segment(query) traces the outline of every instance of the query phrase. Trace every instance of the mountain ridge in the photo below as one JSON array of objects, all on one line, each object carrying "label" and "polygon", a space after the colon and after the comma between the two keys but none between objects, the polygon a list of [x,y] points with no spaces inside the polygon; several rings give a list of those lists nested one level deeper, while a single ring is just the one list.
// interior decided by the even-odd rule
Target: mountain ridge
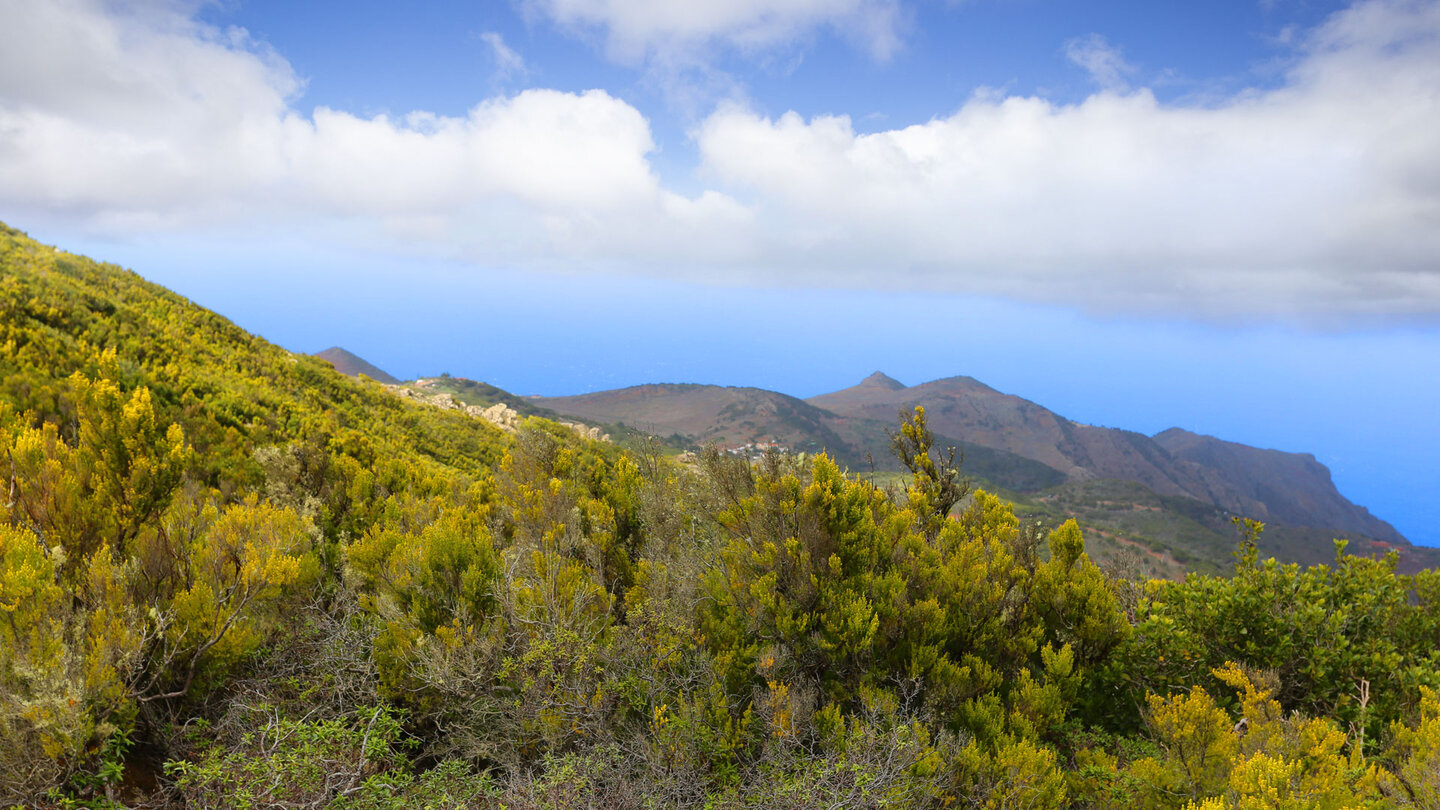
[{"label": "mountain ridge", "polygon": [[[1267,545],[1293,560],[1320,562],[1331,556],[1330,537],[1350,538],[1359,553],[1382,553],[1391,548],[1404,549],[1407,568],[1436,556],[1411,544],[1394,527],[1344,497],[1335,487],[1328,470],[1311,455],[1256,448],[1176,428],[1151,436],[1135,431],[1077,423],[1022,397],[1001,392],[969,376],[957,375],[907,387],[879,370],[852,387],[803,399],[759,388],[679,383],[649,384],[567,397],[531,397],[531,401],[557,412],[602,423],[617,423],[736,451],[738,445],[827,452],[854,468],[888,470],[889,435],[899,416],[923,405],[938,446],[955,445],[962,450],[965,472],[1034,506],[1031,514],[1048,515],[1057,509],[1086,509],[1103,533],[1111,531],[1117,547],[1147,541],[1144,532],[1173,535],[1157,523],[1132,520],[1128,512],[1158,510],[1187,525],[1192,551],[1173,550],[1181,562],[1197,554],[1211,566],[1222,567],[1234,542],[1228,516],[1247,516],[1270,524]],[[1159,499],[1143,498],[1109,482],[1131,482]]]},{"label": "mountain ridge", "polygon": [[317,353],[313,356],[328,362],[338,371],[346,376],[355,377],[362,374],[376,381],[390,385],[398,384],[402,381],[346,349],[336,346]]},{"label": "mountain ridge", "polygon": [[1138,432],[1075,422],[1031,401],[996,390],[970,377],[956,376],[886,392],[863,384],[810,398],[806,401],[840,414],[873,418],[924,405],[932,429],[966,442],[999,448],[1047,464],[1072,480],[1109,479],[1139,482],[1159,495],[1189,497],[1235,513],[1293,526],[1315,526],[1360,534],[1390,543],[1409,542],[1392,526],[1347,499],[1336,490],[1328,470],[1311,455],[1256,448],[1174,428],[1151,437]]},{"label": "mountain ridge", "polygon": [[900,390],[906,388],[906,385],[882,372],[877,370],[863,380],[857,387],[872,387],[893,390]]},{"label": "mountain ridge", "polygon": [[[875,420],[835,414],[793,396],[754,387],[709,385],[690,383],[655,383],[564,397],[529,397],[531,403],[570,417],[689,440],[694,445],[712,444],[737,452],[748,446],[752,450],[770,446],[797,452],[826,452],[851,469],[899,470],[899,464],[892,456],[887,431],[893,429],[895,419]],[[1059,484],[1064,477],[1044,465],[1001,450],[976,446],[965,448],[967,471],[1005,488],[1022,492]],[[953,437],[938,435],[939,444],[959,444]]]}]

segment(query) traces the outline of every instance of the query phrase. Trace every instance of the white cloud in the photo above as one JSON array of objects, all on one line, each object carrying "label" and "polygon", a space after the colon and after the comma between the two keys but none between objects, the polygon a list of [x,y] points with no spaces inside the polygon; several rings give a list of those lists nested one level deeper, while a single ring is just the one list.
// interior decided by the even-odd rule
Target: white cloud
[{"label": "white cloud", "polygon": [[[952,115],[903,129],[859,135],[845,116],[803,119],[792,113],[773,120],[734,106],[717,111],[696,132],[706,168],[723,187],[754,203],[771,236],[785,246],[771,258],[812,281],[960,290],[1110,309],[1198,311],[1208,315],[1440,315],[1440,82],[1440,3],[1381,0],[1340,13],[1311,35],[1283,87],[1251,91],[1204,108],[1161,105],[1147,90],[1124,94],[1105,90],[1076,105],[1058,105],[1041,98],[976,96]],[[1109,58],[1100,58],[1100,74],[1108,79]]]},{"label": "white cloud", "polygon": [[288,117],[286,102],[301,86],[282,59],[251,44],[243,31],[222,31],[199,26],[161,7],[143,7],[134,15],[108,15],[97,5],[9,0],[0,6],[0,140],[0,194],[61,207],[98,209],[115,205],[163,207],[191,202],[195,196],[220,196],[253,184],[255,173],[274,176],[282,167],[275,145]]},{"label": "white cloud", "polygon": [[283,144],[292,165],[290,178],[318,204],[329,210],[354,210],[366,213],[415,212],[443,213],[487,197],[508,197],[554,212],[582,210],[592,213],[642,204],[657,197],[659,188],[644,157],[653,147],[647,122],[635,109],[599,90],[576,94],[531,89],[516,96],[483,102],[462,119],[415,113],[397,121],[384,115],[366,119],[324,108],[316,109],[312,120],[296,127]]},{"label": "white cloud", "polygon": [[886,59],[899,47],[900,6],[898,0],[686,0],[524,0],[525,8],[569,28],[602,33],[610,56],[632,62],[654,54],[668,59],[701,47],[723,44],[746,50],[762,49],[782,45],[819,27],[831,27],[854,39],[877,58]]},{"label": "white cloud", "polygon": [[542,261],[575,254],[575,244],[611,244],[610,234],[643,223],[665,239],[705,225],[676,215],[681,208],[726,213],[714,194],[690,202],[662,189],[646,158],[654,148],[648,122],[635,108],[601,90],[573,93],[539,89],[481,102],[460,118],[417,113],[367,118],[323,107],[305,115],[292,106],[301,85],[286,61],[255,44],[242,30],[219,30],[198,24],[180,6],[160,4],[118,10],[102,0],[0,0],[0,150],[0,211],[29,211],[115,231],[144,227],[182,228],[263,220],[301,229],[321,222],[350,223],[363,234],[376,222],[395,238],[433,242],[410,247],[493,260]]},{"label": "white cloud", "polygon": [[[540,89],[482,101],[463,115],[358,116],[338,109],[298,109],[302,84],[286,62],[239,31],[205,27],[178,5],[161,3],[123,9],[102,0],[0,1],[0,214],[22,228],[42,217],[77,228],[186,230],[220,226],[296,238],[318,234],[402,253],[438,253],[490,264],[586,271],[651,273],[740,282],[946,290],[1070,304],[1094,309],[1312,318],[1440,316],[1440,54],[1440,3],[1390,0],[1363,3],[1298,38],[1295,63],[1279,85],[1192,107],[1160,103],[1148,90],[1117,90],[1123,62],[1098,40],[1077,46],[1078,60],[1110,86],[1078,104],[981,92],[951,114],[916,126],[858,134],[847,117],[762,116],[738,105],[718,108],[694,132],[708,189],[682,196],[664,184],[649,161],[655,148],[648,120],[634,107],[602,90],[574,93]],[[777,36],[742,13],[715,6],[710,22],[666,23],[696,36]],[[642,45],[665,25],[627,22]]]},{"label": "white cloud", "polygon": [[1125,61],[1119,50],[1112,47],[1104,37],[1098,34],[1092,34],[1088,36],[1071,40],[1066,44],[1065,53],[1068,59],[1088,72],[1093,80],[1103,91],[1122,92],[1129,88],[1127,76],[1134,72],[1134,68]]},{"label": "white cloud", "polygon": [[522,56],[506,44],[501,34],[493,31],[481,32],[479,37],[490,49],[495,66],[497,77],[502,80],[517,76],[524,76],[527,72],[527,67]]}]

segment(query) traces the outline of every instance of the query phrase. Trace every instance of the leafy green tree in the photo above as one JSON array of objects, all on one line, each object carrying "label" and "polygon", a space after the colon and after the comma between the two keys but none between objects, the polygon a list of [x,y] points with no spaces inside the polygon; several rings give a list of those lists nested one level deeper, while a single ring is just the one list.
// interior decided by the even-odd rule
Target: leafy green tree
[{"label": "leafy green tree", "polygon": [[957,504],[964,499],[971,489],[970,482],[962,477],[956,459],[956,448],[950,447],[942,457],[935,449],[933,433],[928,429],[924,407],[917,405],[908,417],[902,409],[900,431],[891,435],[892,451],[913,477],[908,491],[911,511],[927,516],[927,531],[932,537]]},{"label": "leafy green tree", "polygon": [[[124,555],[133,539],[166,508],[179,485],[191,454],[180,425],[173,423],[163,428],[153,409],[150,390],[139,387],[126,397],[114,382],[104,379],[92,381],[79,374],[71,378],[79,408],[79,437],[80,465],[88,472],[96,505],[115,519],[115,535],[107,539],[114,553]],[[74,549],[81,556],[86,556],[91,549]],[[102,362],[113,363],[113,351]]]},{"label": "leafy green tree", "polygon": [[1377,560],[1344,554],[1345,543],[1338,541],[1335,564],[1305,568],[1259,559],[1253,543],[1243,543],[1232,578],[1191,575],[1182,583],[1151,582],[1133,636],[1114,670],[1133,692],[1166,692],[1180,685],[1201,685],[1221,694],[1211,673],[1230,661],[1275,674],[1277,684],[1275,697],[1285,709],[1363,726],[1368,741],[1378,740],[1386,725],[1417,706],[1422,686],[1434,686],[1439,662],[1434,573],[1426,572],[1411,578],[1395,574],[1395,556]]},{"label": "leafy green tree", "polygon": [[[974,756],[989,762],[1003,749],[1024,760],[1022,740],[1052,741],[1071,717],[1079,692],[1128,631],[1108,582],[1084,555],[1078,529],[1072,523],[1050,535],[1051,560],[1041,563],[1035,534],[1022,530],[1010,509],[988,493],[978,492],[955,519],[935,510],[936,477],[921,462],[901,506],[867,483],[850,480],[823,454],[804,472],[762,467],[717,519],[732,537],[705,578],[701,627],[732,695],[814,694],[811,711],[855,712],[876,701],[899,700],[939,727],[971,735],[978,743]],[[929,453],[921,413],[905,433],[917,453]]]}]

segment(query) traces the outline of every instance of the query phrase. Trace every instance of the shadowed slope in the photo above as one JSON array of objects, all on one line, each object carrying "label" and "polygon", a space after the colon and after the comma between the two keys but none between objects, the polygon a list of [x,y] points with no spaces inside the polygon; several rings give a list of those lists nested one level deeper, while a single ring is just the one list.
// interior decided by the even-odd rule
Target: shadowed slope
[{"label": "shadowed slope", "polygon": [[387,384],[398,384],[400,380],[358,356],[340,347],[334,347],[313,355],[328,362],[339,372],[348,376],[355,377],[362,374],[379,382]]},{"label": "shadowed slope", "polygon": [[1405,542],[1395,529],[1344,498],[1335,488],[1327,470],[1310,456],[1258,449],[1171,429],[1153,439],[1135,432],[1076,423],[1024,398],[1001,393],[969,377],[953,377],[906,388],[876,384],[874,375],[855,387],[807,399],[813,405],[858,418],[894,420],[896,413],[924,405],[932,429],[968,444],[1001,449],[1048,465],[1074,481],[1112,479],[1140,483],[1158,495],[1191,498],[1234,513],[1291,526],[1323,528],[1339,532],[1361,534],[1388,542]]},{"label": "shadowed slope", "polygon": [[[534,397],[531,402],[562,414],[600,423],[622,425],[662,436],[677,435],[697,445],[714,444],[723,447],[776,443],[785,449],[803,452],[825,452],[853,469],[899,470],[899,463],[891,453],[888,432],[896,423],[892,412],[882,420],[838,415],[790,396],[760,389],[688,384],[654,384],[568,397]],[[1033,491],[1061,483],[1063,476],[1043,464],[1000,450],[966,444],[963,448],[967,472],[995,485],[1017,491]],[[868,381],[883,389],[904,385],[877,374]],[[960,443],[949,437],[937,435],[939,445]]]}]

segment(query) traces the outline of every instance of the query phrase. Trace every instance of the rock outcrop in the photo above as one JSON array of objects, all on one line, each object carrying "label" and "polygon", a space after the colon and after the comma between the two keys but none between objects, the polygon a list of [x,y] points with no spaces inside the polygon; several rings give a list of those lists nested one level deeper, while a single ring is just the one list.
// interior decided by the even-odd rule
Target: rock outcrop
[{"label": "rock outcrop", "polygon": [[[448,393],[428,393],[401,385],[385,386],[397,396],[444,410],[458,410],[476,418],[482,419],[508,432],[516,431],[526,417],[502,402],[486,407],[465,404]],[[611,437],[596,427],[574,422],[560,421],[559,423],[575,432],[580,437],[595,441],[611,442]]]}]

